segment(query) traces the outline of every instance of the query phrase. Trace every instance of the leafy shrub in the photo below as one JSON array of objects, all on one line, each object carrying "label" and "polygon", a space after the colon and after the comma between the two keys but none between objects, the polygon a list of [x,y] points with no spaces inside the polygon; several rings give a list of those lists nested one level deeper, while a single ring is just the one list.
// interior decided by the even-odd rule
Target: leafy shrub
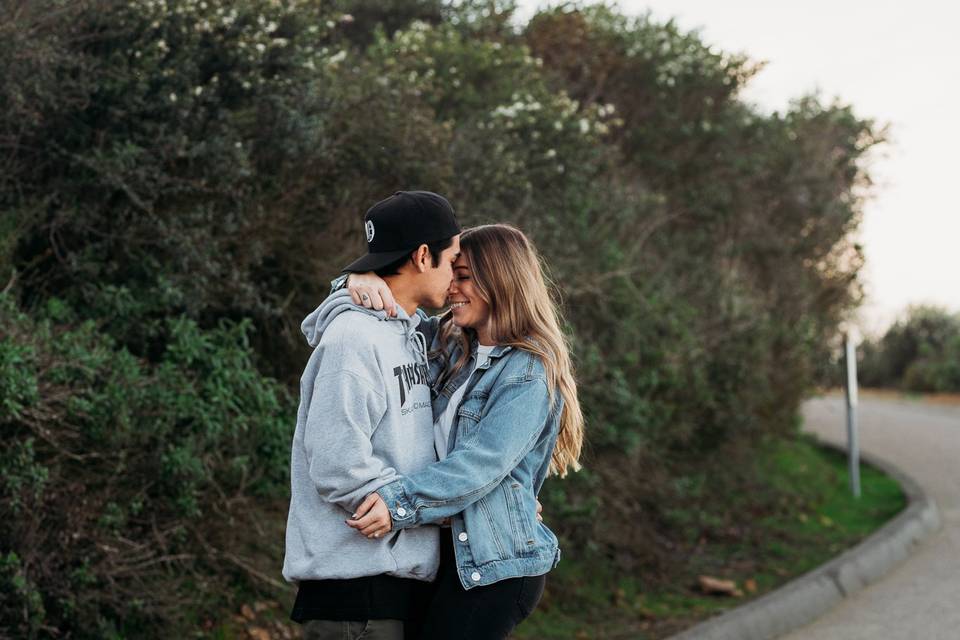
[{"label": "leafy shrub", "polygon": [[[69,323],[27,318],[5,296],[0,299],[0,359],[17,367],[15,376],[5,369],[0,381],[20,380],[20,384],[0,387],[0,422],[6,435],[0,449],[0,578],[3,582],[2,626],[19,637],[30,637],[42,629],[57,629],[82,637],[101,637],[158,621],[172,629],[184,619],[184,600],[220,598],[224,570],[210,567],[223,560],[221,543],[231,535],[223,530],[251,517],[251,497],[284,495],[294,407],[286,390],[254,369],[247,340],[250,324],[223,322],[219,328],[202,332],[192,320],[172,317],[166,325],[168,346],[155,364],[138,359],[99,331],[93,322]],[[190,593],[190,583],[201,593]],[[197,577],[210,572],[198,585]]]},{"label": "leafy shrub", "polygon": [[[519,30],[511,25],[511,2],[252,0],[41,1],[0,18],[0,61],[13,81],[0,85],[0,141],[8,150],[0,180],[0,285],[9,297],[0,347],[0,407],[13,435],[3,450],[3,511],[35,514],[22,526],[6,518],[17,547],[1,548],[11,613],[26,634],[32,622],[105,635],[142,619],[181,622],[192,613],[171,599],[144,601],[144,592],[175,594],[188,583],[209,594],[230,582],[242,543],[235,534],[255,495],[277,496],[286,470],[291,404],[279,387],[257,371],[294,386],[306,353],[298,322],[325,295],[328,279],[364,247],[359,221],[368,204],[397,189],[427,188],[448,194],[465,224],[510,221],[527,231],[541,250],[563,302],[588,423],[587,472],[548,485],[543,497],[564,540],[616,557],[624,568],[670,563],[670,538],[698,525],[697,506],[749,485],[749,474],[721,474],[722,483],[704,480],[725,466],[748,469],[761,441],[793,433],[798,403],[811,385],[840,317],[859,301],[860,247],[850,239],[860,220],[860,197],[869,183],[865,160],[884,132],[846,106],[802,97],[781,114],[761,114],[737,97],[758,66],[745,57],[718,52],[696,34],[645,17],[629,18],[606,6],[566,5],[541,12]],[[910,375],[918,380],[952,375],[923,366]],[[277,564],[279,538],[261,559]],[[83,589],[51,581],[58,571]],[[211,512],[235,525],[213,527]]]},{"label": "leafy shrub", "polygon": [[936,307],[917,306],[908,308],[904,318],[896,322],[877,340],[864,342],[859,369],[860,378],[863,384],[869,386],[901,388],[908,391],[929,392],[941,392],[960,391],[960,316]]}]

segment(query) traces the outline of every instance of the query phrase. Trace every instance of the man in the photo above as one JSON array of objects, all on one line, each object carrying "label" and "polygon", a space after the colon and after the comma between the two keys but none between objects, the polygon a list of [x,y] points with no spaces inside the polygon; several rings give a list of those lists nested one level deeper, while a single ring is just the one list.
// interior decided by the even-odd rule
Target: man
[{"label": "man", "polygon": [[368,253],[347,267],[346,272],[375,272],[387,281],[397,302],[396,317],[355,304],[348,291],[338,290],[305,319],[301,327],[313,351],[301,380],[301,398],[291,456],[291,500],[287,526],[283,575],[288,581],[300,583],[291,618],[303,624],[307,640],[345,639],[358,637],[397,640],[403,637],[403,622],[413,611],[419,584],[435,578],[439,558],[438,531],[431,526],[388,534],[380,539],[366,539],[345,524],[365,497],[396,478],[436,461],[424,338],[418,331],[417,307],[441,308],[459,251],[460,228],[451,205],[442,196],[426,191],[398,192],[373,206],[364,217]]}]

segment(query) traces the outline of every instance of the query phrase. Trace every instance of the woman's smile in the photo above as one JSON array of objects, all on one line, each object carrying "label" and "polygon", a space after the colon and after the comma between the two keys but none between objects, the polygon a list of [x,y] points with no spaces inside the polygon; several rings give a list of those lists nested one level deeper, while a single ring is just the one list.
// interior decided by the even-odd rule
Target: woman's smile
[{"label": "woman's smile", "polygon": [[490,310],[488,305],[481,295],[474,279],[470,262],[466,255],[462,253],[453,265],[454,276],[448,291],[447,299],[455,323],[462,328],[471,328],[476,331],[481,344],[490,344],[489,325]]}]

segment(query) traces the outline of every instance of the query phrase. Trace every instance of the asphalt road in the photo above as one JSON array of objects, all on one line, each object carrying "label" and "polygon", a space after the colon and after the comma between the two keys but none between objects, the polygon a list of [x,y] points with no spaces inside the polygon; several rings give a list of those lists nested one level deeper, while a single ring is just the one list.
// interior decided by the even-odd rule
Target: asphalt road
[{"label": "asphalt road", "polygon": [[[860,448],[891,462],[916,480],[939,506],[943,529],[929,537],[916,552],[886,577],[849,598],[819,620],[783,637],[787,640],[960,640],[960,406],[947,406],[868,396],[860,399]],[[841,443],[846,441],[843,397],[832,395],[810,401],[804,406],[805,428],[826,440]]]}]

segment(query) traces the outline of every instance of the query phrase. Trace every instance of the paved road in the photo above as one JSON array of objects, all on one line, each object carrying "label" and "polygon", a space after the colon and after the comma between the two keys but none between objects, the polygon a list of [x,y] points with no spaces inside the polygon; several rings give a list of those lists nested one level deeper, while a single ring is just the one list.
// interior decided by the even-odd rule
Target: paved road
[{"label": "paved road", "polygon": [[[819,620],[786,636],[782,640],[960,640],[960,407],[932,405],[911,401],[867,397],[860,400],[860,440],[862,449],[890,461],[915,479],[938,503],[943,528],[925,541],[920,549],[884,579],[849,598]],[[827,440],[845,442],[843,397],[830,396],[809,401],[804,409],[806,429]]]}]

